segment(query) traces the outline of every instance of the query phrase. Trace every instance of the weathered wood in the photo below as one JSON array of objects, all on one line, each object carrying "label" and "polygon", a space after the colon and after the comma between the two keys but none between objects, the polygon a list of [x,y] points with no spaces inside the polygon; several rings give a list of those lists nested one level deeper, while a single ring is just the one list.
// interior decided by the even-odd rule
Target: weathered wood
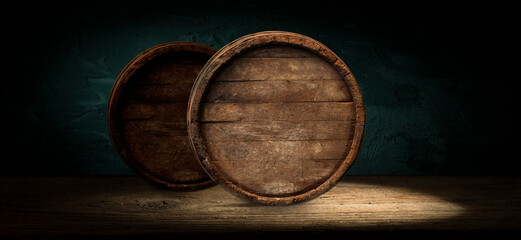
[{"label": "weathered wood", "polygon": [[[192,85],[199,72],[202,68],[201,62],[193,62],[190,64],[182,63],[168,63],[152,64],[148,64],[148,69],[145,71],[141,71],[137,73],[139,78],[144,78],[148,81],[141,81],[136,84],[143,85],[166,85],[173,84],[177,85],[183,83],[187,84]],[[179,62],[183,62],[183,59],[178,59]]]},{"label": "weathered wood", "polygon": [[301,49],[289,48],[285,46],[273,45],[269,45],[264,47],[254,49],[253,51],[248,51],[244,53],[239,56],[241,58],[316,58],[316,56],[313,52],[303,51]]},{"label": "weathered wood", "polygon": [[[230,181],[240,183],[243,188],[255,192],[264,196],[277,197],[281,197],[304,193],[317,186],[319,182],[325,181],[334,171],[342,158],[332,159],[309,159],[295,158],[293,159],[286,159],[234,160],[232,161],[219,159],[217,163]],[[286,171],[290,169],[293,171]]]},{"label": "weathered wood", "polygon": [[[202,170],[198,162],[194,160],[194,156],[192,151],[190,151],[190,144],[186,132],[183,134],[154,134],[147,132],[140,134],[127,134],[123,137],[126,148],[126,153],[131,160],[135,159],[132,163],[134,167],[146,172],[153,173],[154,180],[167,182],[171,184],[174,183],[178,185],[182,183],[189,185],[199,182],[209,176]],[[172,143],[176,143],[176,147],[172,147]]]},{"label": "weathered wood", "polygon": [[352,101],[352,97],[348,92],[345,83],[341,80],[305,80],[303,81],[256,81],[234,82],[214,82],[206,95],[205,102],[296,102],[324,102]]},{"label": "weathered wood", "polygon": [[308,103],[296,103],[281,102],[277,103],[206,103],[203,107],[201,117],[201,122],[236,121],[250,121],[258,119],[273,121],[297,121],[326,120],[337,121],[341,120],[354,121],[355,110],[353,102],[316,102],[312,104]]},{"label": "weathered wood", "polygon": [[[233,60],[216,76],[215,81],[245,81],[243,80],[257,81],[276,80],[274,81],[295,80],[339,80],[343,79],[333,66],[328,63],[318,56],[302,58],[297,55],[293,57],[287,56],[280,58],[244,58],[240,57]],[[292,49],[291,52],[307,52],[302,50],[298,51]],[[261,51],[265,51],[263,48]]]},{"label": "weathered wood", "polygon": [[[394,230],[382,232],[385,236],[398,232],[400,237],[407,230],[458,230],[446,232],[450,237],[462,230],[466,237],[471,229],[482,235],[484,230],[521,230],[521,177],[415,176],[346,176],[333,189],[311,201],[283,207],[260,206],[233,196],[219,186],[191,192],[174,192],[154,187],[137,177],[72,177],[44,178],[0,177],[0,237],[11,239],[59,237],[90,236],[106,236],[111,239],[128,239],[136,236],[150,238],[161,234],[161,239],[183,237],[182,233],[201,234],[208,233],[207,237],[235,237],[234,233],[247,233],[241,239],[254,237],[262,233],[278,235],[288,232],[288,237],[294,236],[296,232],[313,236],[329,235],[339,231],[374,230]],[[417,238],[418,231],[412,231]]]},{"label": "weathered wood", "polygon": [[365,112],[360,92],[353,76],[345,64],[325,46],[305,36],[284,32],[263,32],[242,37],[225,46],[212,57],[202,69],[191,92],[188,110],[188,130],[193,148],[206,171],[216,180],[233,193],[259,203],[280,205],[298,202],[313,198],[325,192],[338,181],[355,159],[362,141],[365,123]]},{"label": "weathered wood", "polygon": [[157,135],[180,136],[187,136],[186,130],[187,132],[186,121],[175,121],[168,119],[159,119],[157,120],[123,120],[121,124],[122,126],[122,131],[127,135],[136,135],[140,136],[147,135],[152,135],[157,136]]},{"label": "weathered wood", "polygon": [[[176,183],[185,184],[195,182],[199,182],[200,180],[208,177],[206,173],[199,170],[200,167],[198,163],[193,161],[193,153],[185,151],[180,151],[176,152],[158,152],[153,155],[153,164],[143,164],[137,161],[136,166],[145,171],[154,173],[154,177],[159,180],[171,183]],[[145,159],[150,158],[150,151],[142,151],[140,152],[132,152],[133,157],[140,159]],[[183,168],[179,168],[179,166],[183,166]]]},{"label": "weathered wood", "polygon": [[200,123],[204,138],[210,141],[228,140],[251,141],[294,140],[292,141],[313,140],[325,140],[352,139],[352,125],[343,121],[306,121],[300,122],[276,121],[242,122],[218,122]]},{"label": "weathered wood", "polygon": [[186,121],[186,117],[178,113],[187,111],[187,103],[183,102],[184,103],[129,103],[122,106],[121,114],[121,118],[125,120],[140,119],[167,119],[177,121]]},{"label": "weathered wood", "polygon": [[[190,143],[187,136],[164,135],[154,135],[150,134],[136,135],[128,134],[124,136],[124,140],[127,146],[127,150],[130,152],[140,152],[145,153],[154,152],[154,157],[158,154],[164,153],[169,154],[173,156],[187,155],[193,155],[193,152],[185,150],[190,147]],[[176,142],[176,148],[171,148],[171,142]]]},{"label": "weathered wood", "polygon": [[181,83],[173,85],[139,85],[132,88],[128,90],[126,99],[130,103],[157,103],[161,104],[170,103],[186,103],[189,97],[192,86],[192,84],[186,83]]},{"label": "weathered wood", "polygon": [[239,161],[269,161],[278,160],[283,161],[297,159],[340,159],[345,158],[346,149],[351,145],[350,141],[345,139],[335,140],[316,140],[294,141],[239,141],[234,139],[226,141],[220,139],[216,141],[207,141],[208,152],[218,160]]},{"label": "weathered wood", "polygon": [[129,63],[122,71],[118,77],[111,92],[107,116],[109,123],[109,132],[113,143],[117,151],[128,166],[137,173],[149,180],[171,189],[182,190],[191,190],[210,186],[214,184],[195,158],[190,148],[187,133],[186,118],[187,104],[192,85],[200,69],[216,50],[201,44],[181,42],[175,42],[156,46],[140,54]]}]

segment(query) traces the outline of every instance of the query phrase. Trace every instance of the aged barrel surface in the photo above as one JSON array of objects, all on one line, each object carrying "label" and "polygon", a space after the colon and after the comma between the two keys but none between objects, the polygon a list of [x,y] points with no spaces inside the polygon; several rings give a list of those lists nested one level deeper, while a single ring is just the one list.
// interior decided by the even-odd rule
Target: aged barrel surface
[{"label": "aged barrel surface", "polygon": [[214,183],[201,166],[191,149],[188,137],[186,123],[186,113],[190,92],[197,75],[208,59],[217,51],[213,48],[202,44],[187,42],[173,42],[156,46],[145,51],[134,58],[122,71],[118,77],[112,89],[107,113],[110,135],[115,148],[128,166],[138,174],[153,182],[174,190],[192,190],[213,185]]},{"label": "aged barrel surface", "polygon": [[315,197],[330,189],[345,173],[357,156],[363,137],[365,122],[365,111],[360,91],[353,75],[343,61],[324,45],[308,37],[295,33],[271,31],[247,35],[232,42],[221,49],[208,61],[198,76],[190,97],[188,113],[188,127],[191,143],[203,166],[214,180],[220,183],[233,193],[259,203],[279,205],[295,203]]}]

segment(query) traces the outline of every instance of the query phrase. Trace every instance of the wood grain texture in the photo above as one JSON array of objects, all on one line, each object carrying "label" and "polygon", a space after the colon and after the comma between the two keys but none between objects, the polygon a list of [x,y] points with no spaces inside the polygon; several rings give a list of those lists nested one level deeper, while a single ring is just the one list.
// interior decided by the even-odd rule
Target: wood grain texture
[{"label": "wood grain texture", "polygon": [[121,115],[121,119],[126,120],[135,120],[158,119],[164,119],[176,121],[186,121],[186,117],[179,114],[181,112],[186,112],[187,108],[187,104],[183,102],[184,103],[129,103],[122,106]]},{"label": "wood grain texture", "polygon": [[186,115],[188,99],[193,83],[202,67],[216,50],[201,44],[182,42],[175,42],[156,46],[140,54],[129,63],[121,72],[113,87],[110,98],[108,112],[109,131],[112,141],[118,152],[127,165],[137,173],[154,183],[176,190],[191,190],[210,186],[214,184],[195,158],[189,146],[186,122]]},{"label": "wood grain texture", "polygon": [[137,84],[131,88],[129,88],[127,93],[124,93],[129,96],[127,102],[132,103],[185,103],[189,97],[192,86],[192,84],[188,83],[180,83],[173,85],[155,85]]},{"label": "wood grain texture", "polygon": [[251,102],[255,103],[260,102],[327,102],[353,101],[344,82],[340,80],[306,80],[304,81],[256,81],[234,82],[214,82],[206,95],[205,102]]},{"label": "wood grain texture", "polygon": [[24,236],[69,236],[73,235],[108,236],[112,239],[119,236],[154,236],[162,233],[174,238],[182,233],[208,233],[214,237],[221,233],[227,234],[245,232],[252,238],[251,232],[272,232],[277,235],[285,232],[311,234],[315,232],[366,230],[386,230],[385,235],[401,230],[521,230],[521,177],[478,177],[420,176],[416,177],[400,176],[346,176],[330,191],[310,201],[288,206],[260,206],[232,195],[219,186],[191,192],[174,192],[155,187],[136,177],[44,178],[0,177],[0,236],[14,236],[18,239]]},{"label": "wood grain texture", "polygon": [[186,137],[186,122],[182,121],[173,121],[169,119],[149,120],[143,120],[139,119],[137,120],[123,120],[121,123],[122,131],[127,135],[136,135],[140,136],[149,135],[161,135],[182,136]]},{"label": "wood grain texture", "polygon": [[230,161],[272,161],[276,160],[281,161],[287,161],[297,159],[340,159],[345,158],[346,148],[349,147],[351,142],[345,139],[333,140],[316,140],[294,141],[285,140],[271,141],[241,141],[234,139],[228,141],[219,139],[208,144],[208,150],[216,159]]},{"label": "wood grain texture", "polygon": [[[298,53],[292,56],[265,58],[260,57],[250,58],[243,58],[240,56],[231,64],[222,70],[214,81],[241,81],[248,80],[252,81],[281,80],[342,80],[342,78],[336,70],[328,63],[318,56],[301,58]],[[290,52],[297,52],[298,50],[285,47]],[[266,52],[265,47],[257,51]],[[250,54],[255,55],[255,51],[250,51]],[[307,53],[305,50],[299,51]],[[279,48],[283,48],[281,45]]]},{"label": "wood grain texture", "polygon": [[249,51],[244,53],[240,55],[240,58],[315,58],[316,56],[315,54],[309,51],[302,51],[301,49],[289,48],[285,46],[273,45],[269,45],[255,51]]},{"label": "wood grain texture", "polygon": [[259,120],[258,122],[219,122],[201,123],[203,137],[209,141],[228,140],[251,141],[261,141],[284,140],[296,141],[315,140],[339,140],[337,139],[349,140],[352,135],[353,127],[351,123],[343,121],[306,121],[300,122],[278,121],[263,121]]},{"label": "wood grain texture", "polygon": [[146,85],[170,85],[187,84],[192,85],[194,81],[193,76],[196,76],[203,67],[200,62],[186,54],[181,55],[176,58],[187,57],[183,60],[179,59],[176,64],[176,62],[171,62],[171,59],[162,59],[161,63],[157,64],[151,65],[148,71],[141,71],[139,78],[144,78],[148,80],[145,82],[140,82],[137,84]]},{"label": "wood grain texture", "polygon": [[224,47],[215,54],[202,69],[192,90],[188,110],[188,130],[193,148],[206,171],[217,181],[234,193],[258,203],[279,205],[290,204],[310,199],[323,193],[332,187],[345,172],[355,159],[362,140],[365,123],[365,112],[360,92],[352,74],[344,63],[333,53],[319,42],[298,34],[283,32],[263,32],[242,37]]},{"label": "wood grain texture", "polygon": [[354,121],[355,110],[353,102],[317,102],[312,104],[308,103],[279,102],[275,103],[205,103],[201,113],[201,122],[236,121],[253,121],[260,119],[275,121],[301,121],[324,120],[339,121],[343,120],[350,121]]}]

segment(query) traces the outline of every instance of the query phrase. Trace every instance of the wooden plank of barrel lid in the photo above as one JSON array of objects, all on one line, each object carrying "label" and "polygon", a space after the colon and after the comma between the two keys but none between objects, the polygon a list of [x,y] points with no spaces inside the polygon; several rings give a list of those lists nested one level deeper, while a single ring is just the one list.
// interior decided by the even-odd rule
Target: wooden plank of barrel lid
[{"label": "wooden plank of barrel lid", "polygon": [[128,166],[139,175],[152,182],[171,189],[180,190],[192,190],[214,185],[213,181],[199,164],[190,147],[186,124],[186,115],[188,100],[192,86],[199,72],[209,58],[217,51],[213,48],[202,44],[188,42],[170,42],[153,47],[138,55],[122,70],[113,87],[110,96],[107,115],[111,139],[117,151]]},{"label": "wooden plank of barrel lid", "polygon": [[365,124],[365,111],[361,93],[354,77],[344,62],[323,44],[306,36],[290,32],[268,31],[244,36],[223,47],[207,62],[199,74],[191,93],[188,112],[188,131],[192,145],[202,165],[212,178],[234,194],[262,204],[282,205],[294,203],[314,198],[327,191],[338,182],[355,160],[362,142]]}]

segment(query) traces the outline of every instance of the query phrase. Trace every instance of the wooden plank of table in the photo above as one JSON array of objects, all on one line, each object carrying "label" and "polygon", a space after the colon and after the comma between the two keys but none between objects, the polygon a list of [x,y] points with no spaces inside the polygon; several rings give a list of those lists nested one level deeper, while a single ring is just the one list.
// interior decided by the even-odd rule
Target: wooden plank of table
[{"label": "wooden plank of table", "polygon": [[0,177],[0,236],[83,234],[111,235],[134,234],[209,233],[266,231],[271,232],[312,232],[362,230],[521,230],[521,177],[495,177],[401,176],[347,176],[328,192],[313,200],[289,206],[272,206],[258,205],[236,197],[219,186],[192,192],[176,192],[159,188],[136,177]]}]

